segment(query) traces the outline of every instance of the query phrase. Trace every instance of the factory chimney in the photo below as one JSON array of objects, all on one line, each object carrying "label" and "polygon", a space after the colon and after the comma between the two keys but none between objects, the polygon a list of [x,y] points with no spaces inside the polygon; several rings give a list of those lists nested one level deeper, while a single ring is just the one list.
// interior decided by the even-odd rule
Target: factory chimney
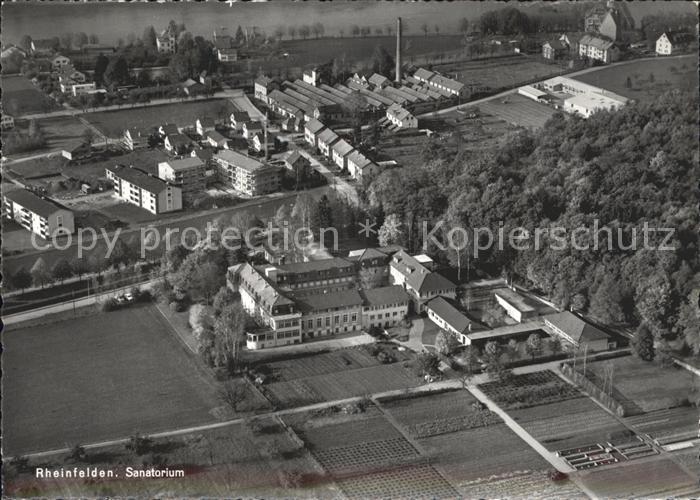
[{"label": "factory chimney", "polygon": [[395,60],[396,64],[395,77],[395,82],[400,83],[401,81],[401,69],[402,65],[401,56],[401,29],[402,31],[401,22],[401,18],[399,17],[397,18],[396,33],[396,55]]}]

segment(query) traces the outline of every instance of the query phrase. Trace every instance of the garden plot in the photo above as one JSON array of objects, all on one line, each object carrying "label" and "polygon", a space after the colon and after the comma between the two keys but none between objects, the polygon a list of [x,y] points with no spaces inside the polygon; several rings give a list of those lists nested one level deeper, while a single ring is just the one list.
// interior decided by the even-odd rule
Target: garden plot
[{"label": "garden plot", "polygon": [[491,399],[504,409],[514,409],[557,402],[580,397],[580,391],[560,378],[554,373],[550,371],[544,371],[513,376],[514,377],[506,383],[498,381],[482,384],[478,387]]},{"label": "garden plot", "polygon": [[418,439],[419,444],[425,449],[431,464],[444,474],[453,484],[459,487],[471,481],[517,473],[526,475],[534,471],[548,470],[551,466],[538,454],[504,424],[483,427]]},{"label": "garden plot", "polygon": [[656,440],[660,444],[667,444],[697,437],[698,431],[698,412],[696,408],[686,407],[680,407],[666,410],[661,410],[630,417],[624,419],[625,423],[639,433],[645,434]]},{"label": "garden plot", "polygon": [[350,348],[326,353],[306,355],[262,364],[258,365],[258,370],[265,366],[273,379],[277,381],[287,381],[345,370],[363,368],[380,364],[378,360],[371,356],[364,348]]},{"label": "garden plot", "polygon": [[579,397],[558,402],[509,411],[510,415],[530,434],[547,448],[552,451],[556,451],[588,446],[593,446],[618,439],[629,440],[630,432],[610,414],[586,397]]},{"label": "garden plot", "polygon": [[391,470],[380,471],[354,478],[345,479],[338,482],[339,486],[349,498],[431,498],[454,498],[460,495],[432,466],[424,464],[402,467],[396,467]]},{"label": "garden plot", "polygon": [[457,390],[440,393],[416,396],[382,402],[382,406],[390,412],[396,419],[414,437],[426,437],[449,433],[479,427],[501,423],[501,419],[486,409],[482,409],[475,398],[465,390]]},{"label": "garden plot", "polygon": [[467,482],[460,485],[460,493],[469,498],[536,498],[542,500],[549,499],[556,500],[563,499],[585,498],[584,494],[571,480],[551,481],[547,470],[531,472],[511,473],[496,477],[491,477]]}]

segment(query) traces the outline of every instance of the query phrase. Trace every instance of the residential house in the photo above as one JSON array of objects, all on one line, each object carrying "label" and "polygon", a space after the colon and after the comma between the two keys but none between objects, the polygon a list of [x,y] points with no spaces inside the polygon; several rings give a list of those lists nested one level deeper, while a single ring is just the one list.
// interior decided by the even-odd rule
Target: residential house
[{"label": "residential house", "polygon": [[158,52],[164,54],[171,54],[175,52],[177,47],[175,34],[168,28],[162,32],[156,38],[156,44]]},{"label": "residential house", "polygon": [[30,46],[32,54],[36,56],[44,56],[52,54],[56,50],[57,46],[57,39],[51,38],[49,39],[40,39],[32,40]]},{"label": "residential house", "polygon": [[533,301],[525,297],[514,290],[509,288],[501,288],[494,292],[496,301],[505,311],[509,316],[518,322],[522,322],[535,317],[539,315],[538,309]]},{"label": "residential house", "polygon": [[77,70],[70,64],[65,66],[58,70],[58,81],[61,83],[86,83],[86,76],[84,73]]},{"label": "residential house", "polygon": [[6,217],[14,220],[28,231],[32,232],[45,239],[58,235],[67,235],[75,232],[74,215],[72,211],[54,201],[25,189],[15,189],[13,190],[3,190],[3,212]]},{"label": "residential house", "polygon": [[355,84],[365,88],[368,88],[370,84],[369,83],[368,78],[364,75],[359,73],[355,73],[351,78],[351,79]]},{"label": "residential house", "polygon": [[423,311],[425,303],[434,297],[441,296],[452,299],[456,299],[456,285],[433,269],[435,264],[428,256],[424,255],[411,256],[403,250],[399,250],[392,257],[390,264],[390,279],[392,284],[402,286],[411,296],[415,311],[419,313]]},{"label": "residential house", "polygon": [[544,317],[544,324],[548,327],[557,335],[578,349],[584,348],[590,352],[597,351],[603,351],[616,348],[617,344],[616,340],[602,330],[591,324],[581,317],[568,311],[552,314]]},{"label": "residential house", "polygon": [[317,146],[321,153],[328,158],[331,158],[330,148],[335,142],[339,140],[339,136],[331,129],[327,128],[320,133],[317,138]]},{"label": "residential house", "polygon": [[194,96],[202,94],[205,90],[204,85],[190,78],[181,83],[180,87],[184,93],[188,96]]},{"label": "residential house", "polygon": [[312,170],[310,162],[306,157],[297,150],[293,150],[284,160],[285,166],[299,182],[307,178],[312,174]]},{"label": "residential house", "polygon": [[216,130],[212,130],[206,133],[206,143],[215,148],[219,148],[228,149],[228,138],[224,136]]},{"label": "residential house", "polygon": [[364,178],[375,176],[378,172],[378,166],[358,151],[356,150],[350,153],[347,157],[347,168],[351,176],[360,182]]},{"label": "residential house", "polygon": [[610,63],[618,60],[620,54],[619,49],[615,46],[613,41],[597,36],[586,34],[579,41],[579,56],[594,60],[600,61],[604,63]]},{"label": "residential house", "polygon": [[216,48],[218,61],[226,63],[233,62],[237,61],[239,56],[238,49],[234,48]]},{"label": "residential house", "polygon": [[91,153],[91,145],[82,140],[75,140],[65,145],[61,152],[61,156],[69,160],[76,160],[79,158],[87,156]]},{"label": "residential house", "polygon": [[378,73],[375,73],[368,79],[368,83],[373,86],[375,90],[380,90],[386,87],[391,85],[391,81],[386,77]]},{"label": "residential house", "polygon": [[412,128],[418,128],[418,119],[406,109],[395,102],[387,110],[386,117],[394,126],[405,129]]},{"label": "residential house", "polygon": [[170,123],[166,123],[158,127],[158,133],[163,137],[170,135],[178,134],[180,131],[177,125],[175,124]]},{"label": "residential house", "polygon": [[93,94],[97,92],[105,92],[104,89],[97,90],[95,82],[83,83],[78,83],[71,81],[61,82],[59,85],[61,92],[70,94],[75,97],[83,95]]},{"label": "residential house", "polygon": [[354,151],[354,147],[344,140],[345,139],[340,139],[332,145],[331,149],[332,155],[332,160],[338,168],[345,170],[347,169],[347,158],[350,153]]},{"label": "residential house", "polygon": [[58,71],[67,66],[71,65],[71,61],[68,57],[58,54],[51,59],[51,66],[54,71]]},{"label": "residential house", "polygon": [[687,33],[676,32],[672,31],[666,31],[656,40],[655,49],[656,54],[661,55],[671,55],[685,50],[693,40],[693,36]]},{"label": "residential house", "polygon": [[620,33],[617,22],[616,16],[613,10],[609,10],[604,16],[597,30],[599,34],[613,41],[617,40]]},{"label": "residential house", "polygon": [[278,191],[280,187],[281,173],[279,168],[262,162],[238,152],[224,149],[214,155],[214,160],[218,166],[221,179],[229,184],[235,189],[249,196],[257,196]]},{"label": "residential house", "polygon": [[570,54],[578,54],[578,44],[581,37],[580,33],[573,33],[564,33],[559,37],[558,41],[566,46]]},{"label": "residential house", "polygon": [[258,121],[248,121],[243,123],[242,128],[242,134],[245,139],[252,140],[253,135],[263,131],[263,124]]},{"label": "residential house", "polygon": [[148,143],[148,138],[149,134],[136,129],[126,129],[123,135],[122,142],[127,149],[131,151],[135,150],[136,148],[145,147]]},{"label": "residential house", "polygon": [[266,76],[262,75],[257,77],[254,83],[254,96],[258,99],[267,104],[268,104],[268,95],[274,90],[279,88],[277,82]]},{"label": "residential house", "polygon": [[305,123],[305,141],[312,146],[316,147],[318,143],[318,137],[321,132],[326,128],[324,124],[319,121],[315,119],[311,119]]},{"label": "residential house", "polygon": [[152,213],[157,214],[175,211],[182,209],[182,195],[181,188],[133,166],[116,165],[116,166],[106,168],[106,177],[113,183],[115,196],[122,200],[135,205]]},{"label": "residential house", "polygon": [[469,345],[470,341],[467,336],[472,330],[472,321],[463,313],[449,300],[439,295],[425,303],[425,309],[430,320],[440,328],[456,336],[457,340],[464,345]]},{"label": "residential house", "polygon": [[232,128],[239,132],[242,132],[244,124],[251,122],[251,119],[248,113],[244,111],[234,111],[230,116],[230,123]]},{"label": "residential house", "polygon": [[166,150],[174,154],[180,155],[189,153],[191,149],[192,142],[187,136],[183,134],[178,133],[174,134],[167,135],[164,142],[164,146]]},{"label": "residential house", "polygon": [[258,152],[264,152],[266,148],[266,140],[267,142],[267,149],[268,153],[274,153],[283,150],[286,143],[280,139],[279,135],[274,133],[268,133],[266,138],[264,132],[257,132],[251,141],[252,149]]},{"label": "residential house", "polygon": [[374,328],[386,328],[395,326],[404,320],[408,314],[411,298],[401,286],[394,285],[383,287],[361,290],[360,295],[363,300],[362,307],[362,326],[367,329]]},{"label": "residential house", "polygon": [[3,113],[2,114],[1,119],[1,123],[0,128],[3,130],[8,130],[14,128],[15,125],[13,116]]},{"label": "residential house", "polygon": [[186,158],[166,161],[158,163],[158,177],[173,184],[178,186],[181,190],[183,198],[187,199],[191,199],[195,196],[203,193],[205,186],[206,168],[205,164],[200,158],[194,157],[188,157]]},{"label": "residential house", "polygon": [[195,125],[196,133],[201,136],[205,136],[207,132],[213,131],[215,128],[215,122],[212,118],[204,117],[202,118],[198,118]]},{"label": "residential house", "polygon": [[556,60],[561,59],[565,57],[569,54],[569,49],[567,45],[563,42],[559,40],[545,42],[542,46],[542,54],[545,59],[552,60]]},{"label": "residential house", "polygon": [[282,130],[289,132],[297,132],[302,131],[303,119],[294,116],[290,116],[282,120],[281,126]]}]

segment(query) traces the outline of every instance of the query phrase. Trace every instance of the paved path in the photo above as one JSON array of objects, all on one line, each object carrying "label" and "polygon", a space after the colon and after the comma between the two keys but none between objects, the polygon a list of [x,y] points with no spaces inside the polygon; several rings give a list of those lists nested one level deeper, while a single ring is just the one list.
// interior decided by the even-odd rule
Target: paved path
[{"label": "paved path", "polygon": [[311,166],[322,174],[326,179],[329,185],[334,189],[336,193],[343,195],[351,202],[355,205],[359,205],[359,198],[356,190],[354,186],[350,184],[347,180],[339,176],[332,172],[322,163],[307,151],[299,147],[296,143],[290,142],[290,149],[295,149],[302,155],[309,160]]}]

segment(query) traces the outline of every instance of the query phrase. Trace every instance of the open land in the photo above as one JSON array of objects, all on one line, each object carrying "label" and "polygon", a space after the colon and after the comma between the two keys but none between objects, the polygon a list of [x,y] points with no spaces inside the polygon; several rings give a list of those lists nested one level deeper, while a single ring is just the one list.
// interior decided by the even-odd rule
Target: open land
[{"label": "open land", "polygon": [[615,390],[618,394],[612,394],[617,399],[622,399],[621,403],[628,401],[644,412],[649,412],[676,407],[682,405],[690,395],[692,390],[700,387],[700,377],[675,365],[666,369],[657,363],[649,363],[630,356],[603,361],[595,362],[587,364],[587,377],[593,379],[597,386],[602,387],[602,382],[605,378],[606,368],[612,366],[613,385]]},{"label": "open land", "polygon": [[4,112],[13,115],[18,115],[51,111],[59,108],[58,104],[36,87],[24,76],[3,76],[1,80],[2,90],[2,105]]},{"label": "open land", "polygon": [[[602,69],[576,76],[574,79],[609,90],[629,98],[641,101],[652,101],[661,94],[671,89],[694,92],[698,89],[697,56],[689,55],[683,57],[647,59],[626,64]],[[631,88],[627,87],[627,77],[631,79]]]},{"label": "open land", "polygon": [[213,382],[188,357],[160,313],[153,306],[140,306],[127,309],[53,324],[52,328],[40,327],[7,330],[3,332],[4,382],[3,407],[6,435],[4,447],[6,453],[11,454],[62,447],[68,444],[91,442],[128,435],[136,431],[146,433],[215,420],[210,412],[216,405]]},{"label": "open land", "polygon": [[191,102],[184,101],[177,103],[130,109],[92,113],[85,115],[87,120],[109,137],[120,137],[126,129],[133,129],[147,132],[165,123],[173,123],[181,127],[194,127],[196,120],[201,117],[207,117],[217,119],[223,119],[236,109],[229,100],[221,99],[211,99]]}]

